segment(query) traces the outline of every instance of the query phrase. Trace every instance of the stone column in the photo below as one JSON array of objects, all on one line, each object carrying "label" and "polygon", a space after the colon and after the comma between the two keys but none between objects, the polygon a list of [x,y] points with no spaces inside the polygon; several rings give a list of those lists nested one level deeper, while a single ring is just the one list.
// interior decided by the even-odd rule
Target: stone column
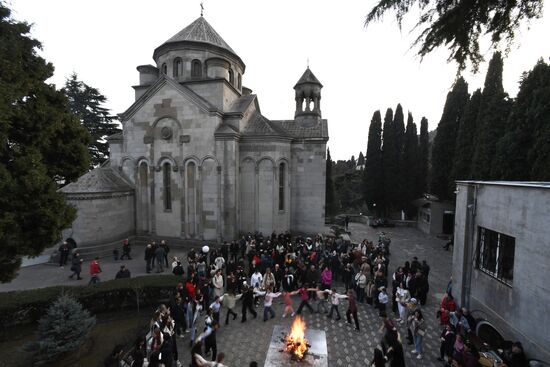
[{"label": "stone column", "polygon": [[202,189],[203,185],[202,170],[202,166],[197,166],[197,177],[196,182],[199,182],[195,189],[197,201],[196,199],[196,222],[197,234],[200,239],[204,241],[203,218],[203,191]]},{"label": "stone column", "polygon": [[223,205],[222,174],[222,166],[217,166],[217,178],[218,182],[217,189],[218,193],[217,198],[217,205],[218,209],[217,218],[217,222],[218,242],[221,243],[223,235],[223,230],[224,226],[223,219]]},{"label": "stone column", "polygon": [[150,166],[150,173],[149,177],[150,185],[150,227],[150,231],[152,235],[156,235],[156,217],[155,194],[155,172],[156,170],[154,165]]},{"label": "stone column", "polygon": [[257,162],[255,166],[254,187],[254,230],[258,230],[259,224],[259,171],[259,167]]},{"label": "stone column", "polygon": [[186,196],[187,192],[186,177],[186,173],[185,166],[182,164],[180,171],[182,188],[180,204],[181,208],[180,210],[181,228],[181,232],[180,237],[182,238],[186,238],[186,231],[185,226],[186,214],[185,216],[186,210]]}]

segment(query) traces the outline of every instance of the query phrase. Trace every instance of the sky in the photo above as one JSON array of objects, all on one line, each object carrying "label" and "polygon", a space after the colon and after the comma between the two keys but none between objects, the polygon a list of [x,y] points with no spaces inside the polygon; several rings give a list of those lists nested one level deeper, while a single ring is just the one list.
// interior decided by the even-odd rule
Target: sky
[{"label": "sky", "polygon": [[[273,1],[243,0],[203,0],[205,18],[247,65],[242,84],[257,94],[263,116],[273,120],[293,118],[295,107],[293,87],[308,66],[323,85],[321,104],[323,118],[328,119],[330,139],[328,143],[333,160],[346,159],[366,151],[369,123],[374,112],[401,104],[405,112],[410,111],[418,125],[423,115],[429,120],[429,130],[435,130],[440,118],[447,93],[456,77],[457,64],[447,62],[448,50],[439,49],[421,60],[410,47],[417,34],[412,29],[417,14],[408,15],[401,31],[392,14],[365,29],[363,20],[376,1],[281,0]],[[88,1],[66,0],[4,0],[13,11],[12,17],[33,24],[31,35],[42,42],[43,50],[39,53],[55,66],[55,74],[49,81],[61,89],[67,77],[74,71],[87,84],[96,88],[108,98],[107,106],[115,114],[123,112],[134,102],[134,92],[131,86],[139,84],[137,65],[154,64],[152,57],[153,50],[200,16],[200,0],[100,0]],[[503,86],[512,98],[517,94],[519,78],[523,72],[531,69],[540,57],[548,61],[550,57],[550,10],[546,5],[543,17],[521,28],[504,63]],[[488,62],[493,52],[488,42],[482,41],[482,52],[486,60],[476,75],[468,71],[462,74],[470,85],[470,92],[482,87]]]}]

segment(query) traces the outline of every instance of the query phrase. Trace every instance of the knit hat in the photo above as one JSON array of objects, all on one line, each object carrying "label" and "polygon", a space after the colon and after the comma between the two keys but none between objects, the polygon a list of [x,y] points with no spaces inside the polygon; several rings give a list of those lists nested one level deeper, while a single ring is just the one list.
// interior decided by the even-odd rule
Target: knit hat
[{"label": "knit hat", "polygon": [[415,298],[411,298],[410,301],[411,303],[416,304],[418,303],[417,299]]}]

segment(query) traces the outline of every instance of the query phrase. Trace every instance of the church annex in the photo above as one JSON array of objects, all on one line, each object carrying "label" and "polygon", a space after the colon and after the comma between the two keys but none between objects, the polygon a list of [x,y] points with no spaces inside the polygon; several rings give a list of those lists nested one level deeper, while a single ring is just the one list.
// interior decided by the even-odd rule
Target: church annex
[{"label": "church annex", "polygon": [[154,50],[153,57],[155,64],[138,66],[140,85],[134,86],[136,101],[120,116],[123,132],[109,137],[110,160],[62,189],[68,200],[78,208],[78,218],[66,233],[82,244],[100,243],[134,234],[145,234],[186,239],[231,240],[243,232],[260,231],[264,234],[285,231],[316,233],[324,227],[326,144],[328,140],[328,125],[321,115],[321,84],[308,67],[295,86],[296,112],[293,120],[270,120],[261,114],[258,97],[242,85],[246,66],[243,61],[202,16]]}]

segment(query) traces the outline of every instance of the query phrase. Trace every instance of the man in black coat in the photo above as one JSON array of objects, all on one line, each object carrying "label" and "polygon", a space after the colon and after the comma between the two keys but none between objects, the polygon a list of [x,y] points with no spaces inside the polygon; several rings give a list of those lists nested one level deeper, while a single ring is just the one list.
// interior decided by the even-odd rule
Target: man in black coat
[{"label": "man in black coat", "polygon": [[242,318],[241,322],[246,322],[246,312],[248,309],[253,316],[255,319],[257,315],[257,314],[253,307],[254,301],[254,295],[253,288],[247,285],[244,285],[242,296]]},{"label": "man in black coat", "polygon": [[275,279],[275,284],[274,291],[277,292],[280,290],[284,275],[284,273],[282,269],[279,264],[275,264],[275,266],[273,272]]}]

